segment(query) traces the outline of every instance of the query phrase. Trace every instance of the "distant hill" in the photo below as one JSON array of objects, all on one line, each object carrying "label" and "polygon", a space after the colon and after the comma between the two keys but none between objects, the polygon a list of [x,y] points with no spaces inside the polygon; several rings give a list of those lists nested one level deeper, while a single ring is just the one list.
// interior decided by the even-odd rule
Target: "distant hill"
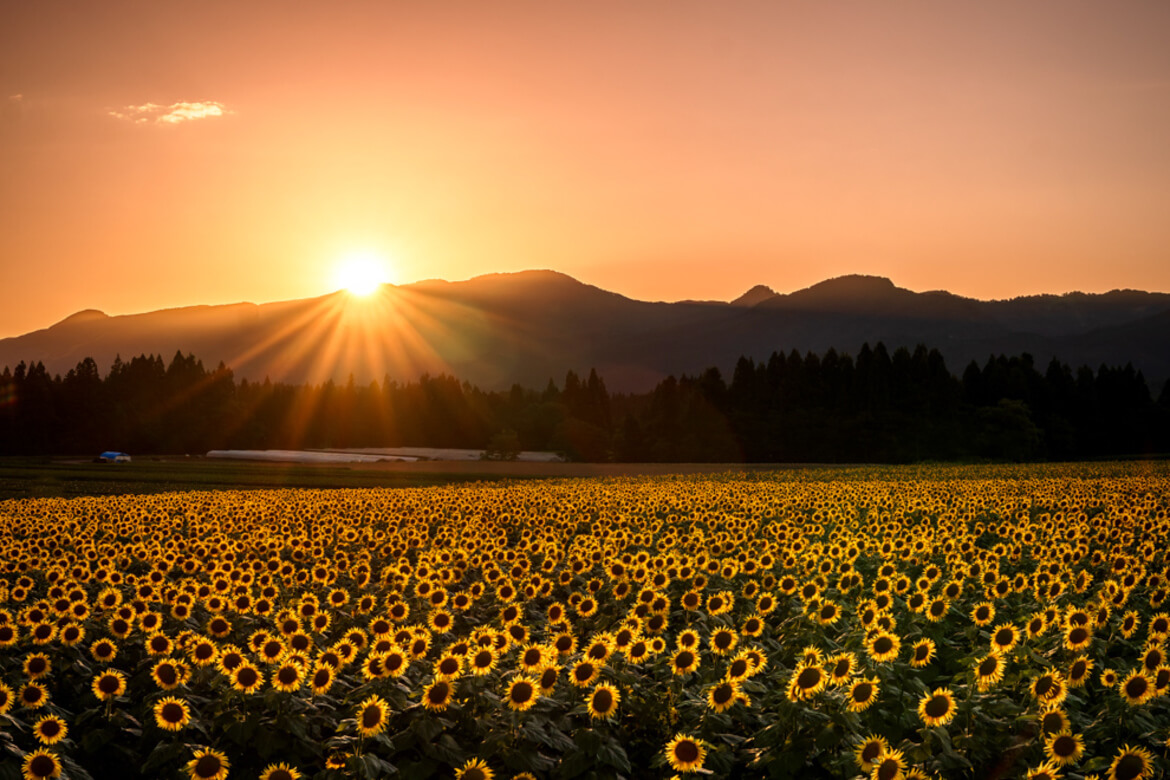
[{"label": "distant hill", "polygon": [[630,299],[549,270],[483,276],[460,282],[432,280],[401,286],[385,285],[368,300],[354,300],[344,293],[277,303],[186,307],[118,317],[86,310],[45,329],[0,341],[0,367],[40,359],[52,373],[65,373],[86,357],[93,357],[104,375],[117,355],[160,354],[167,360],[177,351],[194,354],[211,367],[223,360],[240,379],[296,382],[404,380],[447,372],[486,389],[504,389],[515,383],[540,388],[552,377],[559,383],[568,370],[585,371],[594,366],[612,391],[647,391],[668,374],[694,373],[713,365],[729,372],[741,355],[765,360],[773,351],[856,351],[862,343],[883,341],[889,349],[923,343],[941,350],[951,371],[959,374],[972,358],[983,364],[990,354],[1030,352],[1041,369],[1053,355],[1072,366],[1133,363],[1155,386],[1170,377],[1170,294],[1123,290],[1100,294],[1043,295],[983,302],[942,291],[912,292],[878,276],[845,276],[784,295],[760,284],[733,301],[646,302]]}]

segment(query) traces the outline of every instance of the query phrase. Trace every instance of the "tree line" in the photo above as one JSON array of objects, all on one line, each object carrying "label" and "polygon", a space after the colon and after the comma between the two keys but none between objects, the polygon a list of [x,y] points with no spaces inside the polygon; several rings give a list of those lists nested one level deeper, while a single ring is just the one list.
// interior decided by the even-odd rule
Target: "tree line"
[{"label": "tree line", "polygon": [[0,375],[0,454],[94,454],[107,449],[156,454],[203,453],[210,449],[321,448],[416,446],[487,449],[493,456],[512,457],[519,450],[553,450],[587,461],[906,462],[961,459],[1056,460],[1145,455],[1170,451],[1170,382],[1154,400],[1143,374],[1131,365],[1072,368],[1054,358],[1041,373],[1030,355],[991,355],[983,365],[972,361],[960,375],[951,374],[937,349],[888,349],[864,344],[855,357],[832,349],[822,353],[775,352],[764,362],[740,357],[729,380],[716,368],[663,380],[648,394],[610,394],[595,369],[584,377],[570,370],[559,387],[551,378],[543,390],[514,386],[508,391],[486,391],[447,375],[421,377],[415,381],[298,385],[238,380],[225,364],[209,369],[195,356],[176,353],[169,363],[156,354],[116,360],[104,377],[93,359],[85,359],[64,375],[50,375],[41,362],[6,367]]}]

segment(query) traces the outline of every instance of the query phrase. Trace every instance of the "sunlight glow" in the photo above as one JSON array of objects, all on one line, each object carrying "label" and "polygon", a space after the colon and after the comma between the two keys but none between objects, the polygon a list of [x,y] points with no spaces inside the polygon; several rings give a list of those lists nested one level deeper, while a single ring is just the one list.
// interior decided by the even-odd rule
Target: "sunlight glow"
[{"label": "sunlight glow", "polygon": [[346,289],[350,294],[360,297],[366,297],[377,291],[381,284],[388,282],[390,276],[385,258],[376,252],[364,251],[347,254],[340,260],[334,270],[334,282],[338,288]]}]

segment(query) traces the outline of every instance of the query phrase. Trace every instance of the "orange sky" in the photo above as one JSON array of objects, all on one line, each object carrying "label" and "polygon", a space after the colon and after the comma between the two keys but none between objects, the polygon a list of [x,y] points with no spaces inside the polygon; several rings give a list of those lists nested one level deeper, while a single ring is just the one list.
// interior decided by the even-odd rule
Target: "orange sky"
[{"label": "orange sky", "polygon": [[881,274],[912,290],[943,289],[981,298],[1122,287],[1170,289],[1170,2],[1005,2],[717,2],[691,0],[591,2],[165,2],[8,3],[0,21],[0,338],[43,327],[85,307],[121,314],[187,304],[277,300],[324,294],[339,256],[358,249],[385,253],[399,282],[548,267],[639,299],[732,298],[759,282],[785,292],[845,273]]}]

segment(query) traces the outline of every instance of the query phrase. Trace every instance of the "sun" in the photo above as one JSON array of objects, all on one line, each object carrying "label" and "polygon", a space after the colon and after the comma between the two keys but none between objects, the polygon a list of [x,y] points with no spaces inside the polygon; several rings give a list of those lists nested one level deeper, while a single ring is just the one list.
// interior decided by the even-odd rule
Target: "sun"
[{"label": "sun", "polygon": [[348,254],[340,259],[334,269],[333,278],[337,288],[344,289],[354,296],[366,297],[377,291],[382,284],[388,282],[390,276],[387,263],[384,257],[373,251],[362,251]]}]

